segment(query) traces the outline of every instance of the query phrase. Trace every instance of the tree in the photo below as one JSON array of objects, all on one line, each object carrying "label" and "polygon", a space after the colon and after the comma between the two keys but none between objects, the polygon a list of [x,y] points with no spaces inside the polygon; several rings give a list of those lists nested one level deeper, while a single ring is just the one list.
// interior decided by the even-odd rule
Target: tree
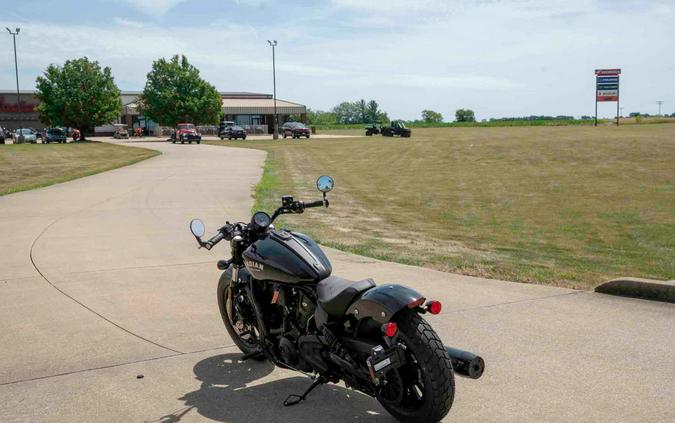
[{"label": "tree", "polygon": [[337,124],[348,124],[359,123],[360,119],[358,107],[355,103],[347,102],[343,102],[338,105],[334,107],[332,111],[335,116]]},{"label": "tree", "polygon": [[433,111],[434,110],[423,110],[422,113],[422,118],[424,122],[429,123],[439,123],[443,122],[443,117],[441,113]]},{"label": "tree", "polygon": [[359,114],[359,122],[361,123],[365,123],[368,121],[367,110],[367,104],[365,100],[361,99],[356,103]]},{"label": "tree", "polygon": [[307,108],[307,118],[308,124],[313,125],[332,125],[336,124],[336,120],[335,115],[331,112],[327,112],[320,110],[314,110]]},{"label": "tree", "polygon": [[221,97],[215,87],[200,77],[199,70],[190,64],[184,55],[175,55],[169,60],[162,58],[153,62],[152,70],[147,74],[147,80],[143,91],[138,100],[140,112],[154,121],[165,126],[174,126],[180,122],[190,122],[196,125],[203,124],[217,124],[220,118],[222,107]]},{"label": "tree", "polygon": [[336,123],[341,124],[375,123],[380,122],[388,122],[389,119],[386,113],[381,111],[377,102],[373,100],[367,101],[363,100],[352,102],[343,102],[333,108],[332,113],[335,117]]},{"label": "tree", "polygon": [[458,109],[455,114],[456,120],[458,122],[475,122],[475,116],[473,111],[469,109]]},{"label": "tree", "polygon": [[85,140],[86,133],[93,131],[94,127],[113,122],[118,118],[122,107],[120,92],[115,83],[109,67],[101,68],[97,61],[91,61],[85,57],[80,59],[69,60],[61,67],[52,64],[46,70],[43,75],[36,78],[36,96],[40,103],[36,107],[41,121],[53,126],[62,126],[78,128],[82,135],[81,139]]}]

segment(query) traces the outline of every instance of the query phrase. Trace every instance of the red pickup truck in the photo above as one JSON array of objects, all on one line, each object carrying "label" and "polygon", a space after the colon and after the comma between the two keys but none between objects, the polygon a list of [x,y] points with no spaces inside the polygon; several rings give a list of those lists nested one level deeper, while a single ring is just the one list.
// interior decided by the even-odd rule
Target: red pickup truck
[{"label": "red pickup truck", "polygon": [[178,123],[171,137],[172,143],[180,142],[182,144],[186,142],[190,144],[194,141],[199,145],[201,141],[201,134],[197,130],[194,124],[190,123]]}]

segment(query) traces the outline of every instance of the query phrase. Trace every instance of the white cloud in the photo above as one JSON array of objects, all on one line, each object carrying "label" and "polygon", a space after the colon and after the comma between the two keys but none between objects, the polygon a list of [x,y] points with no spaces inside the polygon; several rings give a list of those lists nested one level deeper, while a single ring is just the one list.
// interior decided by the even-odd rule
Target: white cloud
[{"label": "white cloud", "polygon": [[146,25],[142,22],[136,21],[118,17],[114,17],[116,18],[113,18],[113,22],[118,25],[123,27],[130,28],[139,29],[144,27]]},{"label": "white cloud", "polygon": [[179,4],[184,2],[187,0],[127,0],[128,3],[140,11],[150,16],[161,16],[165,14],[170,10]]},{"label": "white cloud", "polygon": [[[65,24],[59,25],[34,19],[23,26],[18,44],[21,87],[31,88],[37,75],[50,64],[85,55],[111,67],[121,89],[141,89],[154,59],[184,53],[201,71],[202,75],[220,89],[271,92],[271,52],[265,40],[276,38],[278,96],[324,110],[346,99],[374,98],[394,117],[417,118],[421,109],[430,108],[449,116],[459,107],[473,107],[481,117],[539,114],[592,114],[593,68],[622,66],[622,105],[629,111],[651,111],[654,99],[675,100],[674,87],[660,83],[675,72],[675,56],[667,54],[675,37],[675,9],[663,2],[631,5],[628,11],[611,4],[587,0],[568,2],[558,0],[486,2],[457,1],[448,4],[464,6],[445,16],[419,11],[409,13],[418,24],[386,25],[398,19],[392,10],[403,10],[406,3],[396,0],[388,13],[357,11],[358,3],[346,3],[354,12],[341,5],[337,12],[329,10],[297,15],[303,24],[289,27],[286,23],[254,24],[246,20],[208,21],[167,31],[163,23],[152,20],[142,23],[118,17],[112,26]],[[0,72],[0,89],[14,86],[13,67],[7,67],[7,72]],[[0,62],[13,63],[11,40],[6,37],[7,49],[0,48]],[[13,23],[0,21],[0,28]]]}]

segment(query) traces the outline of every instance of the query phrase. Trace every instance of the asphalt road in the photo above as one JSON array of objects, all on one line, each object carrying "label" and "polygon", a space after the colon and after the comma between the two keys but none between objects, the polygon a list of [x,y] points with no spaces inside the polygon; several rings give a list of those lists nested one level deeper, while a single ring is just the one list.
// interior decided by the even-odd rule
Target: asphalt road
[{"label": "asphalt road", "polygon": [[[128,167],[42,189],[0,197],[0,422],[30,421],[71,422],[281,421],[393,421],[375,400],[340,386],[321,387],[304,404],[286,409],[280,405],[288,394],[301,392],[310,382],[303,376],[262,363],[237,363],[238,352],[222,327],[215,296],[218,273],[214,262],[228,253],[223,246],[209,252],[197,250],[187,226],[191,217],[201,217],[212,231],[226,220],[249,220],[251,190],[261,175],[265,152],[201,145],[142,144],[163,151],[163,155]],[[479,382],[458,378],[455,404],[446,421],[675,421],[675,305],[548,287],[473,278],[373,260],[328,250],[336,273],[349,278],[374,277],[379,282],[405,283],[444,303],[443,313],[429,318],[446,344],[480,353],[487,362],[486,374]]]}]

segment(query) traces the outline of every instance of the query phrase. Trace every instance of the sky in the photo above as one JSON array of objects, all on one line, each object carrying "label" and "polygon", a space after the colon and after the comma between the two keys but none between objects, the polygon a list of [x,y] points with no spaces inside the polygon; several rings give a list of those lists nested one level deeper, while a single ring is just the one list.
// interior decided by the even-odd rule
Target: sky
[{"label": "sky", "polygon": [[[272,53],[267,40],[276,39],[277,97],[326,111],[343,101],[376,99],[391,118],[419,119],[422,109],[438,110],[449,122],[458,108],[474,109],[477,118],[537,115],[594,115],[594,68],[621,68],[621,104],[624,112],[658,113],[657,100],[663,100],[663,113],[675,113],[675,0],[286,0],[0,0],[0,27],[21,28],[17,43],[21,89],[34,89],[35,79],[50,64],[62,64],[68,59],[86,56],[110,67],[121,90],[142,90],[153,60],[183,53],[219,91],[272,92]],[[0,37],[0,89],[15,88],[12,38],[6,31]],[[599,116],[612,116],[616,111],[616,103],[600,103]]]}]

